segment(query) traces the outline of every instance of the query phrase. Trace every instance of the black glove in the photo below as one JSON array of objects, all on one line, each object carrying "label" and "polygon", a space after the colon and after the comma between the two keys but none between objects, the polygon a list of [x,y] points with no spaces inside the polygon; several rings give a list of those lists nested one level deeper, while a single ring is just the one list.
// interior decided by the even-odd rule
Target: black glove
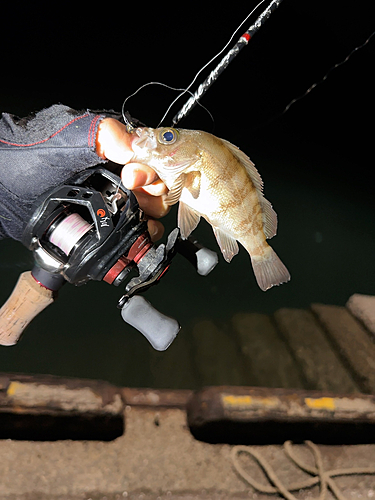
[{"label": "black glove", "polygon": [[105,113],[83,112],[78,112],[62,105],[55,105],[38,113],[33,117],[21,119],[8,114],[3,114],[0,124],[0,238],[11,237],[20,241],[25,226],[30,216],[30,209],[33,202],[36,198],[48,189],[62,183],[76,173],[87,168],[105,162],[96,153],[95,143],[98,126],[101,120],[110,114]]}]

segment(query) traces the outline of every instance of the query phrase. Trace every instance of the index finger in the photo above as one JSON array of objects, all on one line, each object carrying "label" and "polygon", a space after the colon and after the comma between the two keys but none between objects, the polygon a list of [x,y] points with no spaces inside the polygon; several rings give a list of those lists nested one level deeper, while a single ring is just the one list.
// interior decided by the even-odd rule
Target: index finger
[{"label": "index finger", "polygon": [[147,165],[142,164],[138,163],[127,163],[122,169],[121,175],[121,179],[124,185],[128,189],[133,189],[149,185],[160,179],[156,173],[152,168]]}]

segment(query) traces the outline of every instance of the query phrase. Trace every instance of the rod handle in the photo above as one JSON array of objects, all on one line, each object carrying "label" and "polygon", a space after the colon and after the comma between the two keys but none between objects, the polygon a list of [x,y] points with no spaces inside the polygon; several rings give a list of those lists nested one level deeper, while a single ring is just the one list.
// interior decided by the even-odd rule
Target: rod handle
[{"label": "rod handle", "polygon": [[0,310],[0,345],[8,346],[15,345],[21,336],[24,330],[33,319],[35,317],[50,304],[54,301],[53,292],[45,288],[35,281],[30,271],[21,274],[12,293]]}]

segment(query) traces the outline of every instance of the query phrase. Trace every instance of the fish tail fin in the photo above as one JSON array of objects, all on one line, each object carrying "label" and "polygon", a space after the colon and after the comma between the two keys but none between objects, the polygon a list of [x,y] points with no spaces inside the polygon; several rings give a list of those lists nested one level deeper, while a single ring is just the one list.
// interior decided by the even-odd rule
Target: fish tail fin
[{"label": "fish tail fin", "polygon": [[251,258],[253,268],[256,279],[259,286],[264,292],[273,286],[290,281],[290,275],[287,269],[275,252],[269,245],[266,252],[262,257],[255,256]]}]

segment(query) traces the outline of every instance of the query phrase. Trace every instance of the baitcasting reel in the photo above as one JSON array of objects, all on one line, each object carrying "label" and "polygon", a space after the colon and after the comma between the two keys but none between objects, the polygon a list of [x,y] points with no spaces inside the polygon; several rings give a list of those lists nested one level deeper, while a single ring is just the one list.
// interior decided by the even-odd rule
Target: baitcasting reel
[{"label": "baitcasting reel", "polygon": [[[156,350],[166,350],[181,329],[177,321],[159,312],[139,294],[158,282],[169,267],[177,251],[193,263],[199,275],[207,275],[218,262],[217,254],[188,239],[182,241],[177,227],[169,234],[166,244],[154,245],[149,236],[147,225],[134,194],[123,186],[119,177],[101,166],[84,171],[70,179],[67,184],[61,185],[44,193],[36,202],[34,211],[24,231],[22,243],[34,253],[35,263],[33,270],[22,274],[12,294],[0,311],[0,345],[15,345],[24,329],[37,314],[53,301],[56,291],[66,282],[81,286],[91,280],[103,281],[118,286],[128,280],[125,291],[118,304],[123,319],[142,333]],[[136,269],[137,275],[129,280],[129,273]]]}]

